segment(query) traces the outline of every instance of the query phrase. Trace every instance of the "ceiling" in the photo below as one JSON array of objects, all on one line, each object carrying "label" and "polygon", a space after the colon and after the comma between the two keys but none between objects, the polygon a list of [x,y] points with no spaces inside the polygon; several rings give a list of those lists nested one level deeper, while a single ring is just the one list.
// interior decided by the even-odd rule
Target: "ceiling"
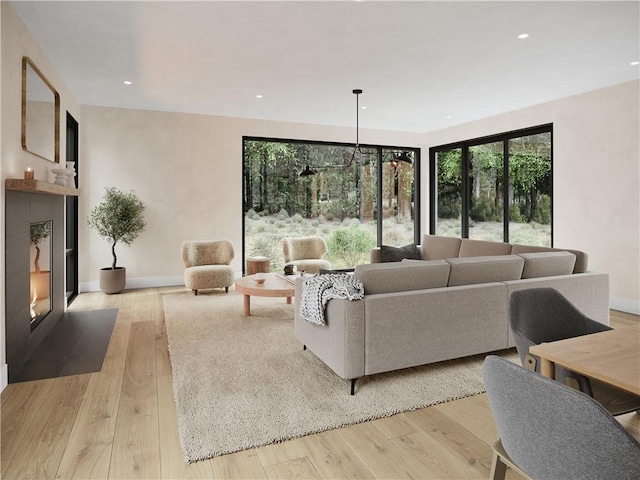
[{"label": "ceiling", "polygon": [[[357,99],[351,90],[361,88],[359,127],[412,132],[425,132],[640,78],[640,67],[629,64],[640,59],[640,2],[517,2],[386,2],[372,1],[286,1],[114,2],[78,1],[12,2],[13,6],[81,104],[195,113],[331,125],[354,126]],[[526,40],[517,36],[528,32]]]}]

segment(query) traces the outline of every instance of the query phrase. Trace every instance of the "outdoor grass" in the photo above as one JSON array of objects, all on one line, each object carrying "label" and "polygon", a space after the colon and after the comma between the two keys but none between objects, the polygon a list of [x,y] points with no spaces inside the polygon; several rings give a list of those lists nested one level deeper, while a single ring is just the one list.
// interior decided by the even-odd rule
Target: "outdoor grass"
[{"label": "outdoor grass", "polygon": [[[271,271],[281,271],[284,265],[282,246],[282,239],[286,237],[313,236],[322,236],[330,245],[330,237],[337,229],[362,229],[370,234],[374,245],[376,236],[376,221],[362,223],[356,218],[347,218],[342,221],[329,221],[322,218],[308,219],[298,215],[286,218],[280,214],[260,216],[254,215],[245,216],[245,246],[246,256],[265,256],[271,259]],[[534,223],[510,223],[510,243],[531,245],[550,246],[550,225]],[[414,242],[413,220],[404,221],[391,218],[383,219],[383,244],[399,246],[406,245]],[[470,238],[479,240],[502,241],[502,222],[472,222],[470,226]],[[344,256],[330,250],[325,258],[332,263],[332,269],[351,268],[356,264],[347,265],[345,258],[349,258],[351,263],[355,259],[357,264],[369,263],[369,250],[356,251]],[[460,237],[461,227],[459,219],[438,219],[437,235]]]}]

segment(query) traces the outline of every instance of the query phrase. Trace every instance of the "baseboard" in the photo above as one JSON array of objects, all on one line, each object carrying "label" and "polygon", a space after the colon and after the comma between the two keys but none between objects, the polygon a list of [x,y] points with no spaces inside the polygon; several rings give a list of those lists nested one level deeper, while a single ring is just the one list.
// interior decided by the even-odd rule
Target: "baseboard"
[{"label": "baseboard", "polygon": [[[152,288],[157,287],[184,285],[184,280],[183,276],[167,276],[165,277],[136,277],[132,278],[128,277],[126,281],[126,289]],[[614,297],[610,297],[610,308],[616,310],[636,315],[640,315],[640,301],[623,298]],[[87,282],[80,282],[79,287],[80,293],[89,292],[100,291],[99,285],[99,281],[91,281]],[[235,276],[238,278],[242,276],[242,272],[236,272]]]},{"label": "baseboard", "polygon": [[4,390],[8,384],[8,366],[5,362],[5,364],[3,364],[0,370],[0,391]]},{"label": "baseboard", "polygon": [[[181,275],[179,276],[147,277],[127,277],[125,290],[131,289],[150,288],[172,286],[184,285],[184,277]],[[99,285],[99,281],[91,281],[87,282],[79,282],[79,293],[100,291]],[[236,272],[235,276],[238,278],[242,276],[242,272]]]},{"label": "baseboard", "polygon": [[623,298],[614,297],[610,297],[610,308],[619,311],[636,315],[640,315],[640,301]]}]

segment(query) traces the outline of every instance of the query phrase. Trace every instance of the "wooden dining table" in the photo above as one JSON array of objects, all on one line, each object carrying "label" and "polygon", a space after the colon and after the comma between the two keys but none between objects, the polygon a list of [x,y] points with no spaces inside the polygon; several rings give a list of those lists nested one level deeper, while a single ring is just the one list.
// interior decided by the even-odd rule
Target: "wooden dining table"
[{"label": "wooden dining table", "polygon": [[639,326],[625,327],[597,333],[531,346],[529,351],[540,358],[540,373],[545,376],[554,379],[555,363],[570,370],[601,381],[626,391],[640,396],[640,324]]}]

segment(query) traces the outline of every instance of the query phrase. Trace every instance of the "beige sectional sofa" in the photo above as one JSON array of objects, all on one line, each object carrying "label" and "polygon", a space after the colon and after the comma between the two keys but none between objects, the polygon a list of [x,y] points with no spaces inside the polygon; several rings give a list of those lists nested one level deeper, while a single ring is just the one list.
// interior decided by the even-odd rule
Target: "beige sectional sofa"
[{"label": "beige sectional sofa", "polygon": [[590,318],[609,325],[609,286],[607,274],[587,271],[588,256],[582,251],[515,245],[426,235],[419,249],[420,259],[389,263],[375,263],[381,258],[379,249],[372,250],[372,263],[355,267],[354,276],[364,284],[365,295],[362,300],[354,301],[330,299],[325,312],[326,325],[311,324],[301,318],[299,300],[302,295],[302,279],[296,283],[295,334],[304,345],[342,378],[350,380],[353,394],[355,380],[363,376],[509,348],[515,346],[509,331],[508,309],[511,292],[525,288],[550,287],[558,290]]}]

